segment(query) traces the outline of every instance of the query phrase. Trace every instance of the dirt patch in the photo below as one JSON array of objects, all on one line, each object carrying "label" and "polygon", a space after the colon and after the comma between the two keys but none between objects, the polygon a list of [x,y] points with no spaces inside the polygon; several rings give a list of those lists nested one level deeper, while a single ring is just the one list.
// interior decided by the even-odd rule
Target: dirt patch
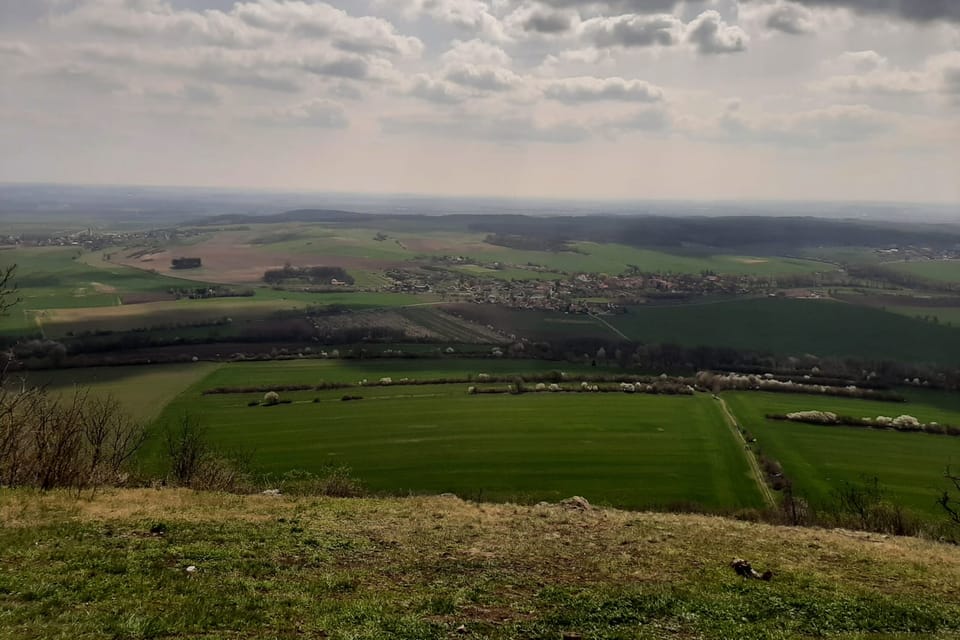
[{"label": "dirt patch", "polygon": [[101,293],[116,293],[117,289],[116,287],[97,282],[91,282],[90,284],[96,292]]}]

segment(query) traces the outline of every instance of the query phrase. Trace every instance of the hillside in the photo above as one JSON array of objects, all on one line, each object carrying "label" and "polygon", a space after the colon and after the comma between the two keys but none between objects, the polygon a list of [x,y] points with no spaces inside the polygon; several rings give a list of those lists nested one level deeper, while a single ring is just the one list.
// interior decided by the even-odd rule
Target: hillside
[{"label": "hillside", "polygon": [[[0,638],[447,638],[707,638],[878,637],[953,637],[960,628],[960,549],[932,542],[848,532],[780,528],[708,517],[466,503],[455,498],[361,499],[348,500],[204,494],[172,490],[124,490],[86,498],[5,490],[0,493]],[[728,568],[734,556],[775,572],[772,582],[744,581]]]}]

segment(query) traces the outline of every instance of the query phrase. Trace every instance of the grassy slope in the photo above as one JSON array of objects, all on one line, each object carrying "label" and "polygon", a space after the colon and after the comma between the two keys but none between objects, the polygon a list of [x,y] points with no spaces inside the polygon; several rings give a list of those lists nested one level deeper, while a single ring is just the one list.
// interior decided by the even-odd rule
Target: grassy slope
[{"label": "grassy slope", "polygon": [[903,414],[913,415],[924,421],[960,424],[960,409],[954,396],[948,394],[916,393],[909,404],[886,403],[823,397],[749,392],[725,394],[731,409],[743,426],[751,431],[766,454],[782,463],[786,474],[794,480],[799,493],[815,503],[823,504],[832,500],[832,493],[843,481],[858,483],[865,477],[877,477],[892,499],[921,512],[940,516],[935,500],[946,486],[942,476],[946,464],[960,464],[960,439],[945,436],[830,427],[765,420],[765,414],[810,410],[821,410],[859,417],[885,415],[894,417]]},{"label": "grassy slope", "polygon": [[878,360],[887,359],[954,364],[960,357],[960,331],[876,309],[834,302],[764,298],[697,305],[683,305],[664,307],[632,307],[629,314],[609,317],[609,322],[632,338],[646,343],[671,342],[692,346],[704,345],[763,350],[785,354],[813,354],[821,356],[852,356]]},{"label": "grassy slope", "polygon": [[[93,500],[76,500],[66,495],[0,491],[0,549],[0,639],[184,637],[214,639],[278,638],[395,639],[583,637],[598,640],[641,638],[949,638],[960,630],[960,550],[920,540],[841,532],[779,528],[713,518],[605,511],[571,512],[555,507],[530,508],[468,504],[455,499],[334,500],[228,496],[168,490],[103,493]],[[746,557],[757,567],[775,572],[773,582],[744,582],[727,567],[732,557]],[[166,535],[151,535],[151,526],[164,523]]]},{"label": "grassy slope", "polygon": [[87,387],[94,395],[113,395],[129,414],[139,420],[150,421],[156,418],[169,403],[191,385],[206,377],[220,365],[209,363],[193,363],[189,364],[108,367],[35,372],[28,375],[28,383],[44,385],[56,392],[68,392],[76,385]]},{"label": "grassy slope", "polygon": [[[723,425],[714,403],[705,397],[602,396],[529,394],[522,396],[468,396],[464,385],[369,388],[350,390],[364,397],[363,402],[340,402],[343,391],[285,393],[295,404],[275,407],[247,407],[248,401],[262,394],[201,396],[201,389],[229,385],[310,383],[401,375],[404,370],[421,379],[451,373],[450,367],[432,373],[399,361],[397,370],[381,364],[374,368],[353,365],[275,369],[248,365],[224,367],[180,397],[163,414],[168,422],[188,411],[211,428],[211,437],[224,448],[252,451],[258,470],[280,473],[296,468],[318,472],[328,463],[346,464],[371,490],[391,492],[452,492],[465,496],[533,502],[579,492],[600,503],[632,508],[691,502],[715,508],[761,507],[761,499],[739,448]],[[515,366],[492,367],[482,363],[485,372],[517,370]]]}]

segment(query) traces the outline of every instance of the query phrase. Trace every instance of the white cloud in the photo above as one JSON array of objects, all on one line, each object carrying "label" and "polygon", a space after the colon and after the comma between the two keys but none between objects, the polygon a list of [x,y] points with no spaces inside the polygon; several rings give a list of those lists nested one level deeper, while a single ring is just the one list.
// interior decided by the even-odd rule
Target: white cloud
[{"label": "white cloud", "polygon": [[710,10],[704,12],[689,24],[686,30],[686,39],[693,44],[698,52],[704,55],[734,53],[746,50],[750,37],[739,26],[727,24],[717,11]]},{"label": "white cloud", "polygon": [[544,89],[544,95],[548,98],[570,104],[603,101],[645,102],[649,103],[662,101],[663,89],[641,80],[628,80],[618,77],[600,78],[583,76],[559,79],[548,82]]}]

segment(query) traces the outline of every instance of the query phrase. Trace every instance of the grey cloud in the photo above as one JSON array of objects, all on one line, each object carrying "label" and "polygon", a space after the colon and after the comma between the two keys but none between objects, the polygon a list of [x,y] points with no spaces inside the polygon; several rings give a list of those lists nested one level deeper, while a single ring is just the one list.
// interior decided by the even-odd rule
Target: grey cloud
[{"label": "grey cloud", "polygon": [[352,58],[339,58],[330,60],[312,61],[308,61],[302,66],[305,70],[315,74],[350,79],[364,79],[368,77],[369,73],[369,64],[365,59],[357,57]]},{"label": "grey cloud", "polygon": [[100,93],[120,91],[126,89],[127,85],[119,81],[111,75],[103,73],[96,69],[77,63],[71,63],[51,68],[38,73],[37,77],[55,83],[61,87],[68,87],[74,90],[80,90]]},{"label": "grey cloud", "polygon": [[505,91],[515,87],[519,84],[521,78],[508,69],[486,65],[474,65],[463,63],[450,66],[445,73],[445,78],[455,84],[483,91]]},{"label": "grey cloud", "polygon": [[886,115],[865,105],[836,105],[826,108],[773,117],[747,117],[736,108],[730,109],[719,119],[721,127],[734,141],[785,146],[814,147],[861,142],[894,129],[895,125]]},{"label": "grey cloud", "polygon": [[534,11],[523,23],[524,30],[545,34],[556,34],[568,32],[572,28],[573,22],[572,17],[568,14],[560,12],[554,12]]},{"label": "grey cloud", "polygon": [[623,15],[614,17],[593,18],[585,22],[583,26],[584,32],[592,43],[599,47],[647,47],[656,45],[667,46],[673,45],[679,40],[683,25],[679,19],[671,15],[642,16],[638,15]]},{"label": "grey cloud", "polygon": [[792,0],[798,4],[814,7],[833,8],[847,8],[862,14],[873,14],[894,16],[917,22],[928,22],[937,20],[960,21],[960,3],[956,0]]},{"label": "grey cloud", "polygon": [[748,36],[740,27],[729,25],[723,20],[718,12],[710,10],[703,13],[688,25],[687,40],[695,46],[698,52],[704,55],[733,53],[745,51],[749,40]]},{"label": "grey cloud", "polygon": [[672,123],[672,119],[669,113],[665,109],[658,107],[651,107],[636,112],[628,116],[615,121],[607,125],[620,130],[633,131],[665,131],[669,129]]},{"label": "grey cloud", "polygon": [[766,26],[771,29],[792,35],[804,35],[813,33],[814,27],[809,10],[797,5],[787,4],[775,6],[767,17]]},{"label": "grey cloud", "polygon": [[431,102],[441,104],[454,104],[462,102],[465,98],[463,94],[457,91],[455,87],[449,83],[441,80],[436,80],[425,74],[420,74],[414,78],[408,92],[409,95]]},{"label": "grey cloud", "polygon": [[26,44],[19,42],[0,42],[0,56],[19,57],[27,57],[31,55],[31,50]]},{"label": "grey cloud", "polygon": [[640,80],[627,80],[619,77],[605,78],[583,77],[573,77],[550,82],[544,89],[544,95],[551,99],[570,104],[586,102],[606,101],[655,102],[662,100],[663,93],[660,88]]}]

